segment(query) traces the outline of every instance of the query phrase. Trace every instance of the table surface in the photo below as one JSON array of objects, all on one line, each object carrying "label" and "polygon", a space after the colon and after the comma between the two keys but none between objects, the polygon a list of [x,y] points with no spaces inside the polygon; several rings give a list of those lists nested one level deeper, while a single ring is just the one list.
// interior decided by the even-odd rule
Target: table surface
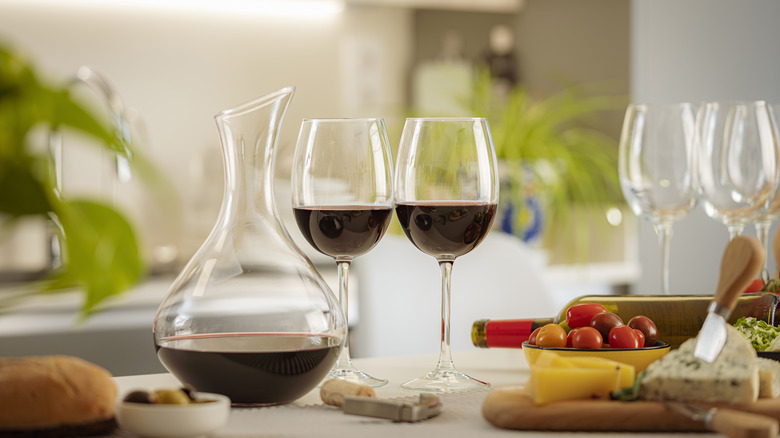
[{"label": "table surface", "polygon": [[[482,417],[481,410],[482,403],[489,390],[481,390],[439,395],[443,405],[442,414],[431,419],[415,423],[396,423],[386,420],[342,414],[337,408],[324,405],[319,396],[319,390],[315,389],[294,403],[281,406],[258,408],[232,408],[229,423],[214,436],[239,438],[264,437],[270,438],[323,436],[344,437],[369,437],[376,438],[406,436],[445,437],[484,437],[518,435],[533,437],[570,436],[594,437],[593,433],[559,433],[536,431],[517,431],[500,429],[493,426]],[[524,384],[530,374],[521,350],[507,349],[475,349],[452,354],[456,367],[474,377],[491,383],[493,388]],[[434,367],[438,355],[355,359],[354,363],[360,369],[375,376],[389,379],[389,384],[375,389],[378,398],[404,398],[415,400],[419,393],[401,389],[401,383],[420,376]],[[120,395],[135,389],[154,389],[179,385],[178,381],[170,373],[116,377]],[[712,434],[661,434],[665,437],[693,438]],[[637,435],[625,433],[612,433],[609,437],[628,437]]]}]

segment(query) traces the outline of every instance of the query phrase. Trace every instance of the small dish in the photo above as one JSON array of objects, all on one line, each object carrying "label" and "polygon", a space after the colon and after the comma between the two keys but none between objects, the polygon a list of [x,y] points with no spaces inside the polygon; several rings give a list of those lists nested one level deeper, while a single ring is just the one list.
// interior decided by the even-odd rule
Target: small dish
[{"label": "small dish", "polygon": [[670,345],[659,341],[655,346],[639,348],[623,349],[612,348],[592,349],[559,348],[555,347],[542,347],[528,344],[526,340],[522,345],[526,361],[530,365],[534,363],[541,352],[545,350],[554,351],[562,356],[588,356],[599,357],[635,366],[636,373],[642,371],[651,363],[659,359],[670,351]]},{"label": "small dish", "polygon": [[229,398],[220,394],[206,393],[198,393],[196,399],[199,403],[183,405],[171,404],[153,404],[126,402],[122,401],[118,404],[116,415],[120,428],[128,432],[144,437],[172,438],[177,437],[191,437],[207,435],[212,433],[226,424],[229,416],[231,403]]}]

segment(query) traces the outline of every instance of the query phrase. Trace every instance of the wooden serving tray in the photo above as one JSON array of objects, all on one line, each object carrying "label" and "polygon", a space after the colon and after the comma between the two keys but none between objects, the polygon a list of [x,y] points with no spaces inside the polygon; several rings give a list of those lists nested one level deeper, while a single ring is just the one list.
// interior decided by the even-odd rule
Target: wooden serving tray
[{"label": "wooden serving tray", "polygon": [[[581,400],[556,402],[538,406],[523,392],[522,387],[507,387],[492,390],[487,396],[482,407],[482,413],[486,420],[495,426],[508,429],[529,430],[578,431],[690,432],[705,431],[705,425],[667,408],[663,403],[648,401],[638,401],[626,402],[607,400]],[[780,399],[761,399],[754,403],[737,405],[727,404],[717,405],[726,408],[768,416],[780,421]],[[716,405],[696,404],[703,407],[711,407]]]}]

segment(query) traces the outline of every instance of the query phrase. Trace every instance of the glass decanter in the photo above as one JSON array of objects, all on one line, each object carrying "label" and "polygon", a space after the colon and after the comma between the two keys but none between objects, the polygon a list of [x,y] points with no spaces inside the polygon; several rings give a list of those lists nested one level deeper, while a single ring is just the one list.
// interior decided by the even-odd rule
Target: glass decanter
[{"label": "glass decanter", "polygon": [[273,172],[278,134],[295,88],[288,87],[221,113],[215,117],[221,139],[225,173],[224,199],[215,225],[204,243],[175,280],[159,308],[154,321],[154,339],[158,357],[164,366],[180,380],[198,391],[220,393],[230,397],[234,405],[255,405],[278,404],[294,401],[318,385],[331,369],[338,358],[346,333],[346,319],[335,296],[309,260],[294,244],[278,215],[273,194]]}]

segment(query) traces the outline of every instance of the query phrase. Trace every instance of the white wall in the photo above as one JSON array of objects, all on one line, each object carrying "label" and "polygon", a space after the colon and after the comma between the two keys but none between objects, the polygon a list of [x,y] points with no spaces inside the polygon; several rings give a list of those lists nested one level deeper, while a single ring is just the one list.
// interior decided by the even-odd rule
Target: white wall
[{"label": "white wall", "polygon": [[[214,114],[290,84],[298,87],[286,119],[280,143],[277,175],[284,181],[302,117],[382,116],[390,119],[397,118],[405,98],[406,77],[411,57],[411,11],[401,8],[348,6],[341,14],[327,19],[272,17],[230,13],[201,13],[183,10],[144,9],[125,2],[117,6],[30,0],[0,0],[0,39],[26,49],[34,61],[54,80],[67,80],[84,64],[107,76],[127,104],[139,112],[147,126],[152,156],[166,172],[181,196],[187,216],[169,219],[186,232],[185,252],[193,252],[213,225],[222,195],[222,173],[218,139]],[[66,177],[86,179],[95,171],[74,158],[65,169]],[[196,177],[205,174],[205,181]]]},{"label": "white wall", "polygon": [[[780,102],[780,2],[761,0],[632,0],[632,96],[634,101],[690,101],[696,103],[707,100],[761,99],[776,103]],[[726,227],[708,218],[698,206],[690,215],[674,226],[671,244],[671,291],[676,294],[697,294],[714,293],[721,254],[728,240]],[[659,255],[655,233],[647,222],[641,220],[639,249],[643,275],[633,291],[639,293],[656,293],[660,292]]]}]

